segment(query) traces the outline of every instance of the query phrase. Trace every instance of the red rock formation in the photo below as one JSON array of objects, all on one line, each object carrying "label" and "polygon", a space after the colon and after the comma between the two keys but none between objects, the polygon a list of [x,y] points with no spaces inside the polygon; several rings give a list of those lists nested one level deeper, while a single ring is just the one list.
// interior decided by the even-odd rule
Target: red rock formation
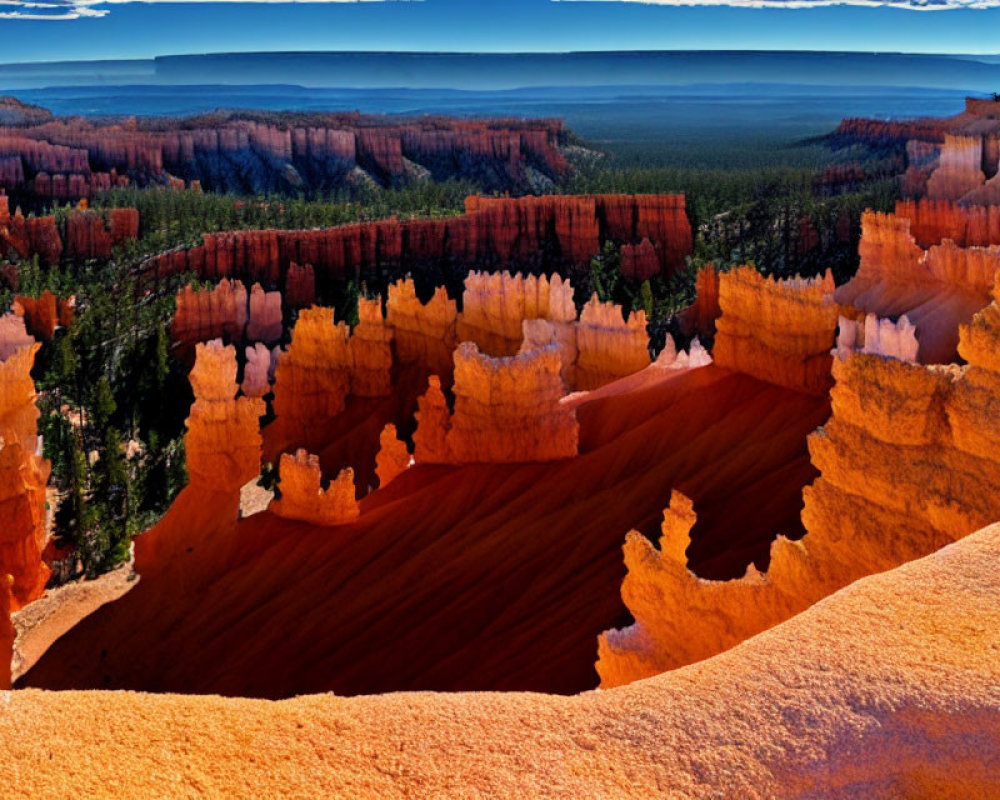
[{"label": "red rock formation", "polygon": [[409,467],[411,459],[405,443],[397,438],[396,426],[388,423],[381,433],[379,441],[380,446],[376,461],[376,471],[379,481],[379,488],[384,489],[393,480],[401,474]]},{"label": "red rock formation", "polygon": [[[683,267],[692,249],[692,236],[682,195],[599,195],[527,197],[518,199],[467,197],[465,216],[449,219],[399,221],[394,219],[341,226],[325,230],[281,231],[241,231],[204,235],[202,246],[160,254],[144,264],[144,276],[152,282],[189,270],[206,279],[235,278],[284,286],[287,293],[293,265],[312,264],[316,275],[334,279],[383,279],[387,268],[403,276],[414,262],[448,260],[477,270],[485,264],[504,268],[522,267],[532,272],[559,271],[564,274],[589,270],[591,258],[600,251],[602,240],[623,245],[649,239],[658,255],[661,271],[670,274]],[[548,232],[555,231],[559,247],[552,253]],[[302,280],[299,266],[295,269],[293,282]]]},{"label": "red rock formation", "polygon": [[911,220],[906,217],[865,212],[862,221],[862,236],[859,247],[861,262],[856,277],[835,291],[836,302],[862,312],[886,316],[906,315],[916,327],[920,346],[919,358],[924,363],[948,363],[955,360],[959,326],[966,323],[989,302],[995,274],[1000,270],[1000,247],[980,248],[961,248],[949,240],[924,252],[910,234]]},{"label": "red rock formation", "polygon": [[946,135],[940,155],[939,165],[929,177],[926,189],[926,195],[929,199],[955,201],[959,200],[983,185],[986,179],[982,169],[982,141],[980,137],[971,137]]},{"label": "red rock formation", "polygon": [[491,356],[510,356],[518,353],[523,337],[522,327],[525,320],[543,319],[561,323],[574,322],[576,318],[572,286],[557,275],[552,276],[551,284],[548,277],[518,274],[470,272],[466,278],[463,296],[463,310],[457,321],[457,334],[460,341],[473,341],[481,351]]},{"label": "red rock formation", "polygon": [[171,328],[171,335],[174,340],[188,345],[223,338],[229,341],[238,343],[243,341],[247,324],[248,312],[247,294],[242,282],[223,279],[215,288],[207,290],[195,290],[190,285],[186,286],[177,294],[176,309]]},{"label": "red rock formation", "polygon": [[967,535],[1000,516],[1000,500],[992,489],[1000,478],[1000,417],[994,403],[1000,388],[1000,305],[994,303],[962,329],[960,353],[971,365],[963,369],[920,366],[877,355],[855,354],[834,361],[833,417],[822,430],[810,437],[810,452],[822,476],[804,492],[806,537],[798,544],[780,537],[773,547],[770,567],[765,577],[750,566],[744,579],[706,584],[687,571],[685,551],[695,516],[690,502],[675,494],[665,517],[659,551],[640,534],[630,534],[625,549],[628,572],[622,595],[637,621],[631,628],[606,633],[600,641],[598,668],[604,686],[615,686],[709,657],[784,620],[858,578],[919,558]]},{"label": "red rock formation", "polygon": [[41,557],[47,538],[45,489],[51,465],[38,454],[37,420],[39,413],[35,405],[35,387],[30,373],[39,344],[25,344],[27,337],[21,318],[8,315],[0,325],[0,426],[0,575],[13,575],[12,608],[16,610],[41,595],[50,573]]},{"label": "red rock formation", "polygon": [[317,425],[334,418],[343,411],[351,386],[353,360],[348,344],[349,332],[345,322],[333,324],[333,310],[329,308],[313,307],[301,310],[288,350],[280,353],[275,374],[274,397],[275,425],[280,425],[286,439],[302,444],[311,445]]},{"label": "red rock formation", "polygon": [[413,282],[409,280],[403,280],[389,286],[386,323],[394,330],[397,360],[402,363],[416,363],[450,383],[452,368],[452,354],[457,341],[456,336],[457,307],[455,301],[449,299],[444,288],[440,286],[426,305],[420,303]]},{"label": "red rock formation", "polygon": [[919,201],[901,201],[896,204],[895,217],[910,220],[910,232],[921,247],[926,248],[950,238],[960,247],[1000,245],[1000,206],[963,206],[948,202],[940,202],[923,199]]},{"label": "red rock formation", "polygon": [[286,453],[281,455],[279,488],[282,495],[271,502],[267,510],[281,518],[304,521],[314,525],[325,526],[341,525],[356,519],[360,513],[355,494],[353,469],[345,468],[325,490],[321,486],[322,477],[318,457],[307,453],[304,449],[298,449],[294,457]]},{"label": "red rock formation", "polygon": [[259,419],[264,413],[264,403],[259,399],[242,397],[234,400],[237,393],[235,348],[216,340],[196,346],[196,359],[190,378],[195,397],[189,418],[185,446],[190,485],[225,493],[237,492],[245,483],[259,474],[261,441],[259,431]]},{"label": "red rock formation", "polygon": [[682,331],[687,335],[699,334],[710,339],[714,337],[716,329],[716,322],[721,313],[719,305],[719,274],[713,265],[705,265],[699,269],[695,283],[695,300],[693,304],[679,313],[679,320]]},{"label": "red rock formation", "polygon": [[582,310],[577,331],[578,356],[575,375],[577,389],[587,390],[592,389],[645,368],[650,362],[645,311],[631,312],[625,321],[621,307],[610,303],[600,303],[595,293]]},{"label": "red rock formation", "polygon": [[867,314],[863,323],[840,316],[838,323],[838,334],[835,356],[842,360],[856,352],[887,357],[910,363],[916,363],[919,345],[916,336],[916,329],[904,314],[896,323],[889,319],[880,319],[873,314]]},{"label": "red rock formation", "polygon": [[313,266],[308,264],[301,266],[291,261],[286,277],[285,286],[285,297],[288,307],[293,310],[309,307],[315,303],[315,276]]},{"label": "red rock formation", "polygon": [[246,334],[248,340],[273,344],[281,339],[283,331],[282,297],[280,292],[265,292],[260,285],[255,283],[252,288],[249,298],[249,310]]},{"label": "red rock formation", "polygon": [[380,298],[368,299],[359,297],[358,304],[359,323],[354,329],[348,344],[351,366],[351,393],[359,397],[374,398],[389,395],[392,391],[391,370],[393,363],[392,343],[395,331],[387,325],[382,313]]},{"label": "red rock formation", "polygon": [[577,454],[578,430],[575,411],[560,407],[559,401],[566,392],[560,374],[561,363],[558,349],[554,346],[507,358],[492,358],[481,354],[473,343],[466,342],[455,351],[455,410],[446,439],[449,463],[501,463],[554,460],[571,457]]},{"label": "red rock formation", "polygon": [[[566,137],[560,122],[547,120],[459,120],[427,117],[399,124],[355,114],[295,114],[282,118],[270,113],[260,120],[248,119],[248,111],[236,117],[144,120],[140,123],[100,124],[77,119],[48,121],[14,129],[0,127],[0,164],[7,165],[2,174],[7,188],[32,191],[43,199],[63,201],[81,198],[128,177],[143,185],[164,185],[182,190],[187,179],[192,187],[252,193],[275,190],[321,191],[347,185],[349,174],[360,165],[379,181],[389,184],[407,180],[411,163],[424,164],[437,179],[466,178],[482,181],[486,190],[529,191],[532,187],[528,165],[547,180],[557,180],[568,168],[559,149]],[[235,162],[242,169],[227,168]]]},{"label": "red rock formation", "polygon": [[643,281],[652,277],[660,271],[660,264],[655,248],[648,238],[643,238],[639,245],[623,245],[621,249],[621,270],[623,275],[630,280]]},{"label": "red rock formation", "polygon": [[764,277],[753,267],[740,267],[720,275],[719,300],[722,313],[718,321],[713,355],[716,364],[743,372],[769,382],[818,395],[825,395],[829,389],[830,350],[834,343],[838,312],[834,299],[834,283],[830,272],[823,279],[776,281]]},{"label": "red rock formation", "polygon": [[24,317],[25,326],[27,330],[35,339],[47,342],[52,340],[57,326],[61,323],[59,311],[65,301],[60,301],[57,309],[57,298],[48,290],[44,290],[38,299],[17,295],[14,300],[14,312]]},{"label": "red rock formation", "polygon": [[414,444],[414,459],[416,463],[428,464],[437,463],[449,463],[450,454],[447,442],[447,433],[450,426],[450,413],[441,386],[439,376],[431,375],[428,382],[428,390],[418,399],[418,408],[415,414],[417,425],[413,438]]},{"label": "red rock formation", "polygon": [[251,347],[246,347],[245,352],[246,365],[244,372],[244,377],[241,387],[243,394],[249,397],[263,397],[271,391],[271,381],[277,358],[264,344],[258,343]]}]

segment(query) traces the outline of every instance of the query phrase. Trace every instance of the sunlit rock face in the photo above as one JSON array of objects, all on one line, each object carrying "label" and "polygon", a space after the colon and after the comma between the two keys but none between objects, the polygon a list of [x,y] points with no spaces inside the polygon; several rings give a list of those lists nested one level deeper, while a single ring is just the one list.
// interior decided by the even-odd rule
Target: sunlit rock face
[{"label": "sunlit rock face", "polygon": [[[960,246],[946,234],[953,233],[962,240],[983,240],[978,234],[967,235],[968,216],[963,209],[953,214],[957,207],[922,204],[918,206],[902,204],[894,215],[866,212],[863,216],[859,271],[849,282],[837,288],[835,298],[841,305],[855,310],[859,319],[868,313],[897,317],[904,314],[915,327],[919,346],[919,360],[924,363],[950,363],[956,359],[960,326],[969,322],[973,315],[989,303],[994,277],[1000,269],[1000,247]],[[944,236],[942,241],[923,250],[911,232],[917,225],[923,239],[928,242]]]},{"label": "sunlit rock face", "polygon": [[[417,458],[425,463],[499,463],[554,460],[577,455],[578,429],[575,412],[559,404],[566,391],[560,375],[561,363],[557,346],[552,345],[517,356],[494,358],[481,354],[475,344],[466,342],[455,351],[455,412],[451,418],[442,415],[440,390],[432,386],[429,395],[422,399]],[[435,425],[445,427],[434,431],[428,430]]]},{"label": "sunlit rock face", "polygon": [[[810,453],[821,476],[804,491],[803,521],[808,534],[799,542],[777,539],[766,575],[750,566],[744,579],[727,582],[704,582],[688,571],[685,553],[696,515],[690,501],[675,493],[665,515],[659,549],[640,533],[630,533],[625,545],[626,577],[621,593],[637,622],[629,628],[607,632],[600,640],[598,666],[603,686],[619,685],[709,657],[793,616],[834,591],[862,577],[927,555],[1000,518],[1000,502],[994,489],[1000,479],[1000,421],[995,402],[1000,393],[1000,306],[996,301],[961,328],[960,352],[968,367],[927,367],[913,362],[913,343],[906,325],[867,323],[861,352],[845,343],[834,362],[833,418],[810,438]],[[899,350],[905,361],[874,349]]]},{"label": "sunlit rock face", "polygon": [[[35,386],[30,372],[40,345],[26,334],[22,317],[14,315],[0,316],[0,580],[7,575],[12,575],[10,607],[15,610],[41,596],[50,573],[41,556],[47,539],[45,489],[51,468],[49,462],[41,457],[37,432],[38,409],[35,404]],[[0,612],[0,625],[4,615]]]},{"label": "sunlit rock face", "polygon": [[278,517],[302,521],[321,526],[332,526],[350,522],[359,516],[360,510],[356,500],[353,471],[349,468],[345,469],[325,488],[321,487],[322,477],[318,458],[299,448],[295,455],[282,454],[280,462],[280,497],[273,500],[269,506],[269,511]]},{"label": "sunlit rock face", "polygon": [[777,281],[765,277],[751,267],[739,267],[721,275],[719,281],[719,301],[721,316],[718,320],[713,356],[716,364],[746,373],[772,383],[813,394],[825,395],[829,389],[830,354],[838,317],[832,276],[828,273],[824,278]]}]

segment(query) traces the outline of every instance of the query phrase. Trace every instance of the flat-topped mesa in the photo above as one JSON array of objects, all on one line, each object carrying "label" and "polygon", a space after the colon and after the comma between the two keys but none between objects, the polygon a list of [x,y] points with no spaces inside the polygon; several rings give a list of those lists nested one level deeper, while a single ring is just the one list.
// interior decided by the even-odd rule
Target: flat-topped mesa
[{"label": "flat-topped mesa", "polygon": [[483,353],[495,357],[516,355],[521,347],[524,321],[540,319],[563,323],[573,323],[576,319],[572,285],[557,274],[552,276],[551,281],[546,276],[477,272],[469,272],[464,282],[463,309],[457,320],[457,334],[460,341],[473,341]]},{"label": "flat-topped mesa", "polygon": [[751,566],[743,579],[725,582],[702,581],[687,570],[685,555],[695,517],[689,501],[675,494],[666,515],[659,549],[638,533],[630,533],[625,546],[627,574],[621,594],[637,622],[631,628],[607,632],[600,638],[598,668],[603,687],[619,685],[707,658],[794,616],[829,594],[863,577],[930,554],[1000,518],[1000,498],[994,490],[1000,480],[1000,416],[995,403],[1000,390],[1000,304],[995,302],[962,328],[960,350],[969,367],[923,366],[883,355],[852,353],[833,361],[832,418],[808,440],[812,460],[821,476],[804,491],[803,521],[808,534],[798,543],[779,537],[772,547],[770,565],[763,577]]},{"label": "flat-topped mesa", "polygon": [[481,354],[473,342],[464,342],[455,350],[455,413],[449,417],[439,383],[433,375],[427,392],[418,403],[415,459],[420,463],[508,463],[557,460],[574,456],[578,453],[578,426],[575,410],[561,405],[559,401],[566,393],[560,374],[561,362],[557,346],[553,345],[515,356],[495,358]]},{"label": "flat-topped mesa", "polygon": [[955,136],[948,134],[945,138],[941,152],[938,166],[927,181],[926,195],[928,199],[958,201],[984,184],[987,179],[982,169],[983,150],[981,137]]},{"label": "flat-topped mesa", "polygon": [[322,475],[318,456],[312,455],[303,449],[297,449],[295,456],[285,453],[281,455],[279,471],[280,477],[279,486],[281,497],[273,500],[268,507],[268,511],[283,518],[307,522],[314,525],[329,526],[344,524],[357,518],[361,513],[355,497],[354,474],[351,468],[344,468],[326,489],[322,488]]},{"label": "flat-topped mesa", "polygon": [[259,474],[262,448],[259,419],[265,412],[265,403],[258,398],[238,397],[236,350],[232,345],[224,346],[220,340],[196,344],[196,360],[189,377],[195,398],[187,423],[185,446],[190,485],[202,490],[228,494],[237,493],[244,484]]},{"label": "flat-topped mesa", "polygon": [[959,326],[970,321],[974,314],[988,304],[995,275],[1000,268],[1000,247],[960,247],[948,238],[924,251],[910,234],[911,220],[903,216],[866,212],[862,219],[862,237],[859,245],[860,265],[855,277],[835,290],[835,299],[843,306],[850,306],[860,312],[888,316],[906,315],[915,326],[920,344],[919,357],[923,363],[950,363],[956,358]]},{"label": "flat-topped mesa", "polygon": [[398,438],[396,426],[390,423],[383,428],[379,440],[380,447],[376,457],[376,472],[379,482],[379,488],[385,488],[388,484],[409,467],[411,460],[406,444]]},{"label": "flat-topped mesa", "polygon": [[905,315],[895,322],[890,319],[881,319],[873,314],[867,314],[863,323],[840,316],[838,323],[838,333],[834,357],[844,359],[856,352],[893,358],[910,363],[916,363],[919,344],[916,335],[916,329]]},{"label": "flat-topped mesa", "polygon": [[807,280],[799,278],[780,281],[764,277],[754,268],[744,266],[719,275],[719,297],[721,316],[718,321],[713,355],[716,365],[742,372],[768,382],[816,395],[825,395],[830,385],[830,350],[833,345],[838,315],[832,275]]},{"label": "flat-topped mesa", "polygon": [[286,436],[295,442],[312,444],[310,434],[318,424],[329,420],[342,412],[351,389],[352,373],[352,359],[349,347],[349,329],[344,322],[334,323],[334,309],[315,306],[300,312],[288,349],[280,353],[275,373],[273,406],[277,418],[273,424],[280,425]]},{"label": "flat-topped mesa", "polygon": [[576,383],[574,388],[580,390],[590,390],[643,369],[651,363],[645,311],[632,311],[626,320],[623,316],[621,307],[611,303],[601,303],[595,293],[582,310],[577,328],[577,343],[578,355],[575,374]]},{"label": "flat-topped mesa", "polygon": [[444,287],[439,287],[427,303],[423,305],[417,296],[414,281],[407,279],[389,285],[386,320],[394,332],[397,361],[403,364],[419,364],[429,372],[442,376],[446,383],[450,383],[453,366],[452,356],[456,343],[457,303],[449,298]]},{"label": "flat-topped mesa", "polygon": [[910,232],[920,246],[926,248],[950,238],[960,247],[1000,245],[1000,206],[961,205],[951,202],[922,199],[918,201],[898,201],[895,207],[895,217],[910,220]]},{"label": "flat-topped mesa", "polygon": [[30,372],[40,345],[27,337],[21,318],[11,314],[0,318],[0,576],[13,575],[12,608],[16,610],[41,595],[51,572],[41,559],[47,538],[45,490],[51,467],[38,451],[36,392]]}]

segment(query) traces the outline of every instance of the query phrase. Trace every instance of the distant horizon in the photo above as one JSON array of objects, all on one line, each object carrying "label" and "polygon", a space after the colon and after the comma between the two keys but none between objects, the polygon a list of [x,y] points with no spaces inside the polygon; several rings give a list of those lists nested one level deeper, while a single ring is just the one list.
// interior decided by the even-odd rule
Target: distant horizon
[{"label": "distant horizon", "polygon": [[1000,48],[991,52],[940,52],[905,50],[838,49],[788,48],[773,49],[704,47],[700,48],[625,49],[509,50],[397,50],[345,49],[341,48],[325,50],[306,49],[300,50],[228,50],[193,52],[164,52],[144,57],[47,59],[34,60],[0,61],[0,66],[7,67],[27,65],[58,64],[144,63],[161,59],[209,56],[283,55],[333,55],[340,54],[363,55],[438,56],[559,56],[596,54],[609,55],[614,54],[631,55],[715,53],[720,54],[761,54],[765,55],[794,54],[909,56],[952,58],[1000,58]]}]

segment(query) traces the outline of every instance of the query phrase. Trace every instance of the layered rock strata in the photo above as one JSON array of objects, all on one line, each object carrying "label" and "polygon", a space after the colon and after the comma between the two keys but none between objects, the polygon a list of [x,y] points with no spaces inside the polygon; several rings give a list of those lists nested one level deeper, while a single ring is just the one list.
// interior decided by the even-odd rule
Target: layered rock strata
[{"label": "layered rock strata", "polygon": [[1000,503],[994,490],[1000,477],[1000,415],[995,406],[1000,387],[1000,306],[996,302],[962,328],[960,352],[969,367],[930,367],[873,354],[853,353],[834,361],[833,416],[825,426],[810,437],[810,453],[821,475],[804,493],[803,521],[808,534],[798,543],[780,537],[772,547],[770,566],[764,575],[751,566],[741,580],[708,583],[689,573],[685,554],[696,515],[690,501],[675,493],[665,515],[659,549],[637,532],[629,535],[624,549],[628,574],[621,592],[637,623],[623,630],[605,632],[599,642],[598,670],[604,687],[616,686],[709,657],[797,614],[834,591],[862,577],[927,555],[1000,517]]},{"label": "layered rock strata", "polygon": [[270,503],[268,511],[282,518],[307,522],[314,525],[331,526],[344,524],[358,517],[361,511],[356,500],[353,470],[346,468],[324,489],[321,484],[322,476],[318,457],[299,448],[293,456],[287,453],[281,455],[279,488],[281,495]]},{"label": "layered rock strata", "polygon": [[753,267],[740,267],[719,275],[719,305],[722,313],[718,320],[713,356],[716,364],[746,373],[766,381],[812,394],[826,395],[830,383],[830,350],[833,345],[838,316],[832,275],[808,280],[798,278],[784,281],[765,278]]},{"label": "layered rock strata", "polygon": [[13,577],[11,606],[14,611],[42,595],[50,571],[41,558],[47,539],[45,490],[51,465],[41,456],[37,431],[38,410],[35,404],[35,386],[30,373],[39,345],[26,335],[21,317],[9,315],[0,318],[0,451],[0,578],[9,574]]}]

